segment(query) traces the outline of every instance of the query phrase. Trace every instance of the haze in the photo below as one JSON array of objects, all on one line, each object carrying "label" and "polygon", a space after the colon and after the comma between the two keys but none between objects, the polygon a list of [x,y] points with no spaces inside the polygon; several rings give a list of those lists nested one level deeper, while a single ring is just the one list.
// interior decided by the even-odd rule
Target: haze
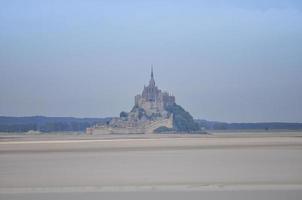
[{"label": "haze", "polygon": [[95,117],[118,116],[121,110],[130,111],[134,102],[134,96],[142,91],[143,85],[148,83],[150,74],[150,65],[154,65],[155,80],[159,88],[172,92],[176,97],[176,101],[192,114],[195,118],[233,122],[254,122],[271,121],[302,122],[302,7],[301,0],[257,0],[241,1],[237,0],[197,1],[120,1],[116,0],[110,1],[46,1],[31,0],[25,1],[1,0],[0,8],[0,115],[17,116],[37,115],[56,116]]}]

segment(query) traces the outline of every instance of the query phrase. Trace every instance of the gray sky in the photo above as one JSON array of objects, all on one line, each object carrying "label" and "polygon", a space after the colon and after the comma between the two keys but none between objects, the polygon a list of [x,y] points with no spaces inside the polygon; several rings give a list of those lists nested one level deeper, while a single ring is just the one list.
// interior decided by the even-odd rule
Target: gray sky
[{"label": "gray sky", "polygon": [[93,117],[117,116],[121,110],[129,111],[134,103],[134,96],[142,91],[144,84],[148,84],[150,73],[150,66],[153,62],[156,82],[159,88],[173,93],[176,97],[176,101],[192,114],[195,118],[233,122],[248,122],[273,121],[302,122],[302,0],[242,0],[174,1],[115,0],[109,1],[86,0],[78,1],[60,0],[54,1],[24,0],[1,0],[0,8],[0,115],[19,116],[35,115],[58,116]]}]

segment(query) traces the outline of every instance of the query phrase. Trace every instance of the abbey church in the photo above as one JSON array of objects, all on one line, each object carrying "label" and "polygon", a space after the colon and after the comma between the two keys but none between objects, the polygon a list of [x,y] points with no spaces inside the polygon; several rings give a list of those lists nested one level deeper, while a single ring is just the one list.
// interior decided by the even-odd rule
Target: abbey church
[{"label": "abbey church", "polygon": [[170,95],[166,92],[161,92],[163,91],[159,90],[155,83],[153,72],[153,67],[151,70],[151,78],[147,87],[145,86],[143,91],[141,95],[139,95],[135,96],[135,106],[134,108],[140,109],[140,108],[144,110],[147,117],[151,118],[158,117],[164,117],[164,118],[168,117],[168,113],[167,113],[166,109],[169,105],[173,105],[175,102],[175,97],[171,95]]},{"label": "abbey church", "polygon": [[[163,92],[156,86],[153,72],[153,68],[151,68],[151,77],[148,86],[144,86],[142,94],[136,95],[135,100],[134,106],[130,112],[121,112],[119,117],[113,118],[105,125],[97,125],[91,128],[87,128],[87,132],[91,134],[111,134],[152,133],[156,131],[157,129],[162,128],[173,130],[175,127],[175,120],[173,120],[174,114],[172,108],[177,106],[175,102],[175,97],[167,92]],[[193,119],[188,113],[184,111],[186,115]]]}]

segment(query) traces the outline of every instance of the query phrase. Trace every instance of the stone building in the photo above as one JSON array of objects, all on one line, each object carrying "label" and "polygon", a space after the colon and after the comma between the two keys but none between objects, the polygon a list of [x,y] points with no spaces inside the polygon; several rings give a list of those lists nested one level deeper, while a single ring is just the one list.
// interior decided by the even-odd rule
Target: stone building
[{"label": "stone building", "polygon": [[97,125],[94,127],[88,129],[89,133],[95,134],[99,133],[100,134],[121,133],[119,134],[136,133],[152,133],[156,128],[162,127],[173,128],[173,115],[165,109],[169,106],[175,104],[175,97],[167,92],[163,92],[156,86],[153,72],[153,68],[151,68],[151,78],[148,86],[144,86],[142,94],[136,95],[133,109],[129,112],[121,112],[120,117],[114,118],[109,122],[105,125]]},{"label": "stone building", "polygon": [[166,92],[161,92],[163,91],[159,90],[155,83],[153,72],[153,68],[151,68],[151,78],[147,87],[145,85],[142,94],[140,95],[135,96],[135,107],[133,108],[141,108],[145,110],[147,116],[152,117],[153,115],[157,116],[158,115],[162,117],[167,117],[167,111],[165,110],[169,105],[173,105],[175,102],[175,97],[171,95],[170,95]]}]

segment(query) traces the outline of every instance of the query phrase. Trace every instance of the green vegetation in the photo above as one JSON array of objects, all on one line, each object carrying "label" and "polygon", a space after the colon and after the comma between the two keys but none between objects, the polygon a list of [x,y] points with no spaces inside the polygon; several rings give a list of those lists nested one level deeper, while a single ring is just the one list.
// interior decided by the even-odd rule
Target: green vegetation
[{"label": "green vegetation", "polygon": [[41,116],[23,117],[8,117],[0,116],[0,132],[19,132],[36,131],[45,132],[68,131],[85,131],[86,128],[92,126],[96,124],[105,124],[112,118],[84,118],[62,117],[45,117]]},{"label": "green vegetation", "polygon": [[123,111],[120,113],[120,117],[123,118],[124,118],[128,117],[128,113],[124,111]]},{"label": "green vegetation", "polygon": [[174,104],[172,105],[167,107],[166,110],[173,114],[173,126],[174,126],[176,131],[183,131],[187,132],[196,131],[200,130],[199,124],[195,122],[193,118],[190,114],[190,113],[186,111],[180,106],[176,104]]}]

